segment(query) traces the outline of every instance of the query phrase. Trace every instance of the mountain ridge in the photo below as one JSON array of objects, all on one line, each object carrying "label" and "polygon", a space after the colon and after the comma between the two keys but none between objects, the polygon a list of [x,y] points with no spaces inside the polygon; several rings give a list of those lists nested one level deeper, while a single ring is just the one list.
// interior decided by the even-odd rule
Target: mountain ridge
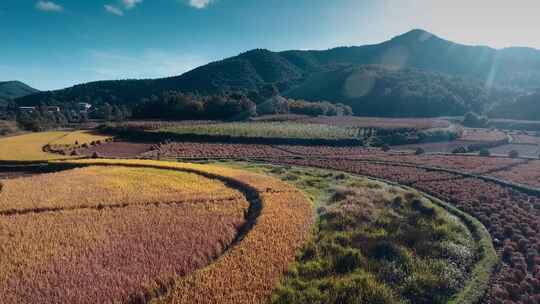
[{"label": "mountain ridge", "polygon": [[36,93],[40,91],[24,83],[16,80],[10,81],[0,81],[0,104],[6,103],[10,100]]},{"label": "mountain ridge", "polygon": [[[413,69],[429,73],[440,73],[456,78],[458,83],[463,83],[470,79],[474,84],[473,90],[485,95],[483,91],[495,87],[506,87],[524,93],[532,91],[540,86],[540,50],[520,47],[497,49],[485,46],[470,46],[449,41],[421,29],[415,29],[378,44],[334,48],[326,50],[292,50],[277,52],[264,49],[249,50],[238,55],[204,65],[177,76],[155,79],[103,81],[82,84],[61,90],[39,93],[17,99],[20,104],[27,105],[39,103],[62,102],[81,100],[96,102],[135,104],[143,98],[169,90],[205,94],[213,94],[227,92],[256,92],[266,85],[273,84],[286,96],[290,92],[296,92],[294,97],[315,100],[323,99],[321,95],[314,94],[305,89],[306,85],[314,86],[313,78],[328,73],[342,73],[344,69],[378,65],[386,69],[377,70],[379,74],[391,73],[391,69],[400,70]],[[339,92],[334,92],[339,99],[330,101],[337,102],[353,103],[359,101],[340,97]],[[494,102],[488,102],[483,109],[491,108]],[[395,79],[396,74],[389,77],[381,77],[387,79]],[[428,85],[439,90],[434,83]],[[423,79],[422,73],[414,73]],[[408,77],[402,73],[398,77]],[[441,89],[444,94],[450,96],[453,92],[447,94]],[[336,85],[336,90],[343,90]],[[305,96],[297,93],[306,92]],[[346,78],[348,82],[355,80]],[[356,81],[362,81],[362,76]]]}]

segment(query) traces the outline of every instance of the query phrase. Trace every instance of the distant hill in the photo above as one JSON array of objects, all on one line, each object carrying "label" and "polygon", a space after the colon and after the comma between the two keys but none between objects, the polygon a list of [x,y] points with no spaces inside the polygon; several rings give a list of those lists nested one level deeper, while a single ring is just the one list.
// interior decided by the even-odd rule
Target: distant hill
[{"label": "distant hill", "polygon": [[[360,113],[367,115],[395,116],[416,114],[435,115],[461,114],[467,110],[487,111],[503,102],[510,102],[517,96],[540,87],[540,51],[528,48],[510,48],[498,50],[484,46],[468,46],[445,40],[423,30],[414,30],[382,43],[373,45],[337,48],[321,51],[295,51],[273,52],[261,49],[252,50],[233,57],[205,65],[176,77],[148,80],[103,81],[84,84],[53,92],[43,92],[18,99],[22,105],[33,105],[41,102],[58,103],[77,101],[105,102],[127,104],[136,104],[143,98],[169,90],[207,94],[235,91],[257,91],[266,84],[274,83],[284,96],[314,100],[327,99],[331,101],[348,103]],[[356,90],[373,85],[376,90],[361,98]],[[379,104],[366,105],[368,97],[374,97]],[[376,77],[367,77],[368,73],[376,73]],[[415,101],[418,96],[424,100]],[[418,107],[428,107],[424,111]],[[375,79],[377,84],[369,82]],[[406,107],[416,107],[410,110]]]},{"label": "distant hill", "polygon": [[540,89],[538,91],[528,94],[522,96],[513,102],[501,104],[493,109],[490,113],[490,117],[499,118],[505,118],[523,120],[540,120]]},{"label": "distant hill", "polygon": [[21,82],[17,81],[6,81],[4,82],[0,82],[0,104],[8,102],[10,100],[29,95],[40,91],[31,87]]}]

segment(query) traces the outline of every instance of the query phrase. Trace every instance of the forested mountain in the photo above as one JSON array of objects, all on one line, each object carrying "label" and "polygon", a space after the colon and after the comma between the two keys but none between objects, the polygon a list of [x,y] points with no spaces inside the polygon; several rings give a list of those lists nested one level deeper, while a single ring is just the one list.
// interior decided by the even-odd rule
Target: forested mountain
[{"label": "forested mountain", "polygon": [[10,100],[28,95],[38,92],[39,91],[21,82],[17,81],[6,81],[4,82],[0,82],[0,105],[9,101]]},{"label": "forested mountain", "polygon": [[28,105],[43,103],[54,104],[77,101],[86,101],[94,103],[137,104],[142,100],[166,91],[180,91],[205,95],[226,92],[256,92],[268,84],[275,84],[283,96],[309,100],[327,100],[346,103],[352,106],[357,114],[391,116],[402,116],[419,115],[425,116],[462,114],[470,110],[481,112],[488,111],[502,102],[511,102],[518,96],[540,87],[540,51],[527,48],[511,48],[498,50],[482,46],[469,46],[453,43],[421,30],[414,30],[380,44],[355,47],[343,47],[321,51],[294,51],[274,52],[258,49],[200,67],[179,76],[152,80],[137,80],[103,81],[84,84],[57,91],[40,93],[18,99],[19,104]]},{"label": "forested mountain", "polygon": [[520,97],[513,102],[507,103],[502,104],[496,107],[489,113],[490,117],[499,118],[519,119],[524,120],[540,120],[540,90]]}]

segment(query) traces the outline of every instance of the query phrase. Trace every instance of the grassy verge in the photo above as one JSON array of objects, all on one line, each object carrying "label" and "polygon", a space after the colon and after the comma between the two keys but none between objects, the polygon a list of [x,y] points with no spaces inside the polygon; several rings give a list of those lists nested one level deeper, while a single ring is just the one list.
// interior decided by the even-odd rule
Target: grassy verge
[{"label": "grassy verge", "polygon": [[[486,291],[492,271],[499,262],[489,234],[480,222],[443,201],[407,187],[367,179],[344,173],[317,169],[250,163],[226,163],[229,165],[276,176],[293,184],[305,192],[319,209],[319,226],[311,241],[306,245],[286,278],[274,293],[274,303],[347,303],[348,299],[363,299],[363,303],[478,303]],[[384,251],[393,253],[390,258],[377,256],[378,246],[373,244],[386,244]],[[378,206],[366,208],[374,199],[365,201],[366,197],[379,197]],[[353,202],[362,202],[361,213],[352,213],[358,206]],[[414,239],[419,235],[432,241],[422,243]],[[402,225],[411,221],[416,224],[411,226]],[[397,199],[401,204],[391,204]],[[382,196],[377,189],[384,189]],[[401,227],[398,231],[391,227]],[[358,193],[358,189],[367,189]]]}]

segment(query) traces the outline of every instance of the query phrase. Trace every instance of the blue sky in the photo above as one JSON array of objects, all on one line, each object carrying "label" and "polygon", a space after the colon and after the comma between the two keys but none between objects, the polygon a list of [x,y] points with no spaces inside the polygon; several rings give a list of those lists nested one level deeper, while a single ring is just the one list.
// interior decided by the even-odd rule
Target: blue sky
[{"label": "blue sky", "polygon": [[20,80],[42,90],[61,88],[84,82],[107,79],[150,78],[178,75],[200,65],[234,55],[253,48],[265,48],[278,51],[289,49],[325,49],[337,46],[377,43],[414,28],[423,28],[445,38],[468,44],[480,44],[501,47],[516,45],[540,48],[540,19],[536,15],[540,6],[536,0],[495,1],[481,0],[470,1],[396,0],[53,0],[49,1],[25,0],[0,0],[0,80]]}]

